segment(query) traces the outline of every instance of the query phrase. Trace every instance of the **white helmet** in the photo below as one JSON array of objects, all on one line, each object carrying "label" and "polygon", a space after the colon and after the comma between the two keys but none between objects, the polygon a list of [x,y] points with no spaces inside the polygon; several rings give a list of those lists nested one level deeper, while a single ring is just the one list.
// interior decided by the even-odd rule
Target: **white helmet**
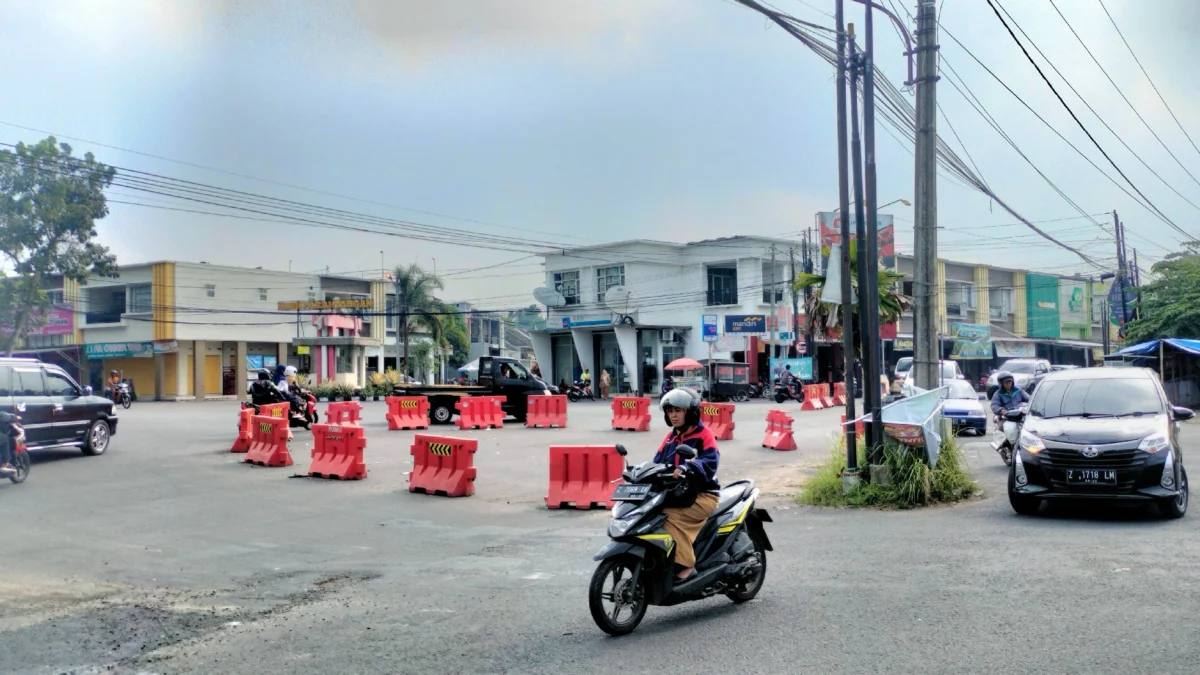
[{"label": "white helmet", "polygon": [[285,368],[285,376],[294,376],[297,374],[297,370],[295,366],[289,365]]},{"label": "white helmet", "polygon": [[672,390],[661,397],[660,403],[660,407],[665,413],[666,407],[671,407],[685,410],[695,407],[699,408],[700,398],[696,393],[685,387],[681,387]]}]

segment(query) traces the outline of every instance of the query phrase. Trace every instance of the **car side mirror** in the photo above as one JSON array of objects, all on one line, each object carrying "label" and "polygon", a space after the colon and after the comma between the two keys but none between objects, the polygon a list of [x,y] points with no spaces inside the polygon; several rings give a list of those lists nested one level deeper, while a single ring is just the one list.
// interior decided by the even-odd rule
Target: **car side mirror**
[{"label": "car side mirror", "polygon": [[1191,409],[1183,406],[1172,406],[1172,411],[1174,419],[1180,421],[1192,420],[1195,416],[1195,412]]},{"label": "car side mirror", "polygon": [[94,389],[90,386],[85,386],[83,389],[83,395],[88,396],[94,395],[93,394]]},{"label": "car side mirror", "polygon": [[1011,410],[1005,412],[1004,416],[1006,420],[1017,422],[1021,422],[1025,415],[1025,410]]},{"label": "car side mirror", "polygon": [[628,454],[626,449],[623,445],[617,444],[615,447],[616,451],[620,456],[624,457]]},{"label": "car side mirror", "polygon": [[690,447],[680,445],[676,450],[676,454],[681,457],[688,460],[696,458],[696,451]]}]

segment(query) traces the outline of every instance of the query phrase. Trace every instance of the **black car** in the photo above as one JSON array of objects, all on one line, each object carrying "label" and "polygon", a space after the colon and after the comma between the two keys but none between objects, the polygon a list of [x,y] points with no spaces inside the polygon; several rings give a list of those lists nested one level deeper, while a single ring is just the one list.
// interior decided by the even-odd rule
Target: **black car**
[{"label": "black car", "polygon": [[[1035,514],[1043,500],[1070,499],[1094,499],[1155,502],[1165,517],[1181,518],[1187,510],[1188,484],[1178,437],[1178,421],[1191,419],[1195,414],[1188,408],[1171,406],[1155,372],[1141,368],[1074,369],[1048,374],[1036,389],[1028,406],[1008,482],[1010,505],[1020,514]],[[1009,417],[1021,420],[1021,411],[1011,411]]]},{"label": "black car", "polygon": [[16,358],[0,358],[0,410],[19,416],[26,435],[26,445],[29,450],[68,448],[79,448],[86,455],[101,455],[108,449],[111,438],[116,433],[117,417],[113,411],[114,403],[103,397],[93,395],[91,387],[81,387],[59,367],[32,359]]}]

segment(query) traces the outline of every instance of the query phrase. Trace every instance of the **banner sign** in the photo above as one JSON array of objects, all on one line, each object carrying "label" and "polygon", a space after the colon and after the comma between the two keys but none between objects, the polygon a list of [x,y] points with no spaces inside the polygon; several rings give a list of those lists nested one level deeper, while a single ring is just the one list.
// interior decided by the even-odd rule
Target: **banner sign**
[{"label": "banner sign", "polygon": [[[890,270],[898,270],[897,265],[894,236],[894,222],[891,214],[878,213],[876,222],[877,228],[877,245],[880,266]],[[840,232],[841,224],[838,212],[817,212],[817,218],[820,237],[821,259],[821,271],[828,270],[828,251],[831,245],[840,242]],[[898,327],[896,323],[880,324],[880,338],[889,339],[896,337]],[[851,227],[851,241],[855,240],[854,227]]]},{"label": "banner sign", "polygon": [[897,338],[893,340],[892,346],[894,351],[901,351],[912,352],[914,349],[914,342],[912,338]]},{"label": "banner sign", "polygon": [[747,347],[747,336],[736,334],[726,334],[718,336],[715,345],[716,351],[727,352],[737,352],[746,351]]},{"label": "banner sign", "polygon": [[997,358],[1036,358],[1036,344],[1032,342],[995,341],[994,345]]},{"label": "banner sign", "polygon": [[154,353],[153,342],[112,342],[110,343],[93,343],[85,344],[85,358],[90,359],[123,358],[152,358]]},{"label": "banner sign", "polygon": [[951,359],[960,360],[983,359],[991,359],[993,354],[992,342],[985,340],[957,340],[953,343],[950,357]]},{"label": "banner sign", "polygon": [[[69,335],[74,333],[74,312],[73,305],[69,303],[52,304],[43,314],[35,309],[28,318],[26,326],[37,326],[29,329],[25,332],[27,336],[46,336]],[[0,335],[11,335],[15,321],[13,315],[7,315],[7,319],[0,327]]]},{"label": "banner sign", "polygon": [[716,342],[718,337],[718,319],[717,315],[711,315],[707,314],[702,316],[702,334],[704,342]]},{"label": "banner sign", "polygon": [[951,336],[957,338],[964,340],[990,340],[990,325],[986,324],[976,324],[955,322],[951,324]]},{"label": "banner sign", "polygon": [[767,332],[766,321],[766,315],[747,315],[725,316],[725,333],[748,334],[762,334]]},{"label": "banner sign", "polygon": [[153,350],[154,354],[163,354],[178,353],[179,349],[178,340],[157,340],[153,342]]},{"label": "banner sign", "polygon": [[778,377],[777,373],[782,371],[789,366],[791,371],[794,376],[802,380],[811,381],[814,379],[813,374],[813,359],[810,357],[802,357],[800,358],[774,358],[770,359],[770,371],[772,379]]},{"label": "banner sign", "polygon": [[304,301],[281,301],[277,303],[278,311],[313,311],[317,312],[326,311],[373,309],[373,300],[369,298],[354,298],[352,299],[339,299]]}]

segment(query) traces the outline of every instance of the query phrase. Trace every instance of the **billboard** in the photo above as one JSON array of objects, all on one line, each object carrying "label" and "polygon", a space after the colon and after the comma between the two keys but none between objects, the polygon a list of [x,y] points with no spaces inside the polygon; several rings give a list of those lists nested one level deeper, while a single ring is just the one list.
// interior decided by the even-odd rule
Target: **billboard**
[{"label": "billboard", "polygon": [[990,325],[955,322],[951,324],[951,336],[955,338],[949,358],[960,360],[979,359],[991,359],[993,354],[993,348],[990,339]]},{"label": "billboard", "polygon": [[760,314],[755,315],[733,315],[724,317],[724,332],[728,334],[732,333],[737,334],[762,334],[767,332],[767,316]]},{"label": "billboard", "polygon": [[[894,223],[892,215],[880,213],[877,216],[877,241],[880,264],[889,270],[897,270],[894,234]],[[818,212],[817,217],[820,237],[821,257],[821,271],[827,269],[828,262],[826,252],[832,244],[840,242],[840,214],[836,212]],[[897,324],[880,324],[880,337],[884,339],[894,339],[897,334]],[[851,226],[851,241],[855,240],[855,227]]]},{"label": "billboard", "polygon": [[802,357],[798,358],[770,358],[770,371],[772,379],[777,378],[782,370],[789,366],[792,374],[802,380],[809,381],[813,381],[813,359],[810,357]]}]

